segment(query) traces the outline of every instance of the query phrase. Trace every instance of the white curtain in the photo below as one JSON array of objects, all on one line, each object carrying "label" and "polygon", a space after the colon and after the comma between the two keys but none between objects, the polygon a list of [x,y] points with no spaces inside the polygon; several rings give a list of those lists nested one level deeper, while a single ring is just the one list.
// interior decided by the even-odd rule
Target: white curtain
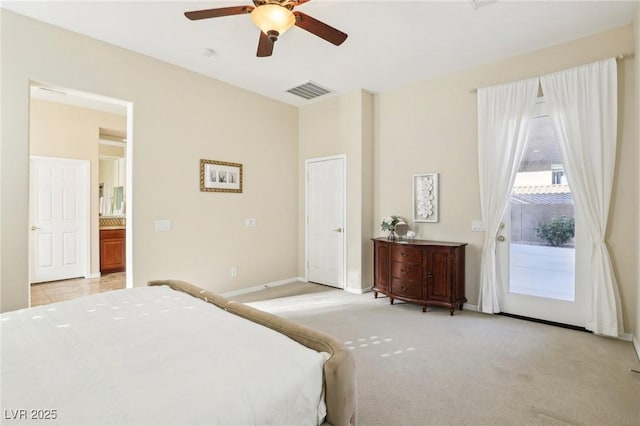
[{"label": "white curtain", "polygon": [[585,327],[595,333],[617,337],[623,330],[620,299],[610,257],[605,238],[614,174],[617,133],[617,77],[616,60],[612,59],[564,71],[541,77],[541,83],[558,138],[566,176],[574,197],[575,208],[583,213],[590,240],[588,246],[576,248],[592,250],[589,276],[592,296],[590,317]]},{"label": "white curtain", "polygon": [[516,175],[525,150],[529,126],[532,119],[540,80],[536,78],[514,83],[480,89],[477,93],[478,113],[478,147],[481,212],[485,231],[485,238],[481,260],[480,290],[477,308],[484,313],[500,313],[499,298],[500,285],[498,271],[496,265],[496,239],[500,224],[506,209]]}]

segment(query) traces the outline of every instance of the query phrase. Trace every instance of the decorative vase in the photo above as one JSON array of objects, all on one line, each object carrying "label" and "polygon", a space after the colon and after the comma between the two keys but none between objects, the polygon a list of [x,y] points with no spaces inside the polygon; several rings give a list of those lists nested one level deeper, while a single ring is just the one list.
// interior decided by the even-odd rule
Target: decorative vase
[{"label": "decorative vase", "polygon": [[397,235],[394,230],[390,230],[388,236],[388,240],[395,240],[397,239]]}]

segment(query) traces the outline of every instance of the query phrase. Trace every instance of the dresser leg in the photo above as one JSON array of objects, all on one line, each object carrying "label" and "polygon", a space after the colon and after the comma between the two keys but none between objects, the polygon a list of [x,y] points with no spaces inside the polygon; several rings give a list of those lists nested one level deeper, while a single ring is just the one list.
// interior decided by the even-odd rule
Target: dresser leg
[{"label": "dresser leg", "polygon": [[393,305],[394,303],[394,299],[392,298],[390,298],[390,304]]},{"label": "dresser leg", "polygon": [[378,292],[374,292],[374,298],[377,299],[378,297]]},{"label": "dresser leg", "polygon": [[454,307],[452,307],[448,310],[450,311],[450,316],[453,316],[454,314]]},{"label": "dresser leg", "polygon": [[425,304],[422,309],[422,312],[425,313],[426,311],[427,306]]}]

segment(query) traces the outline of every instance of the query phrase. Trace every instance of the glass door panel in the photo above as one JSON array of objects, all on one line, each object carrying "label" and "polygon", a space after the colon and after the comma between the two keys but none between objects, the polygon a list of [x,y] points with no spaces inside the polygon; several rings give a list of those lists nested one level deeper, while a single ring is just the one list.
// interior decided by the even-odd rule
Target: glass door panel
[{"label": "glass door panel", "polygon": [[581,237],[576,235],[576,221],[579,227],[580,219],[576,220],[576,213],[570,188],[564,175],[562,160],[552,121],[545,111],[544,100],[540,98],[525,154],[516,177],[498,245],[497,254],[501,273],[503,296],[502,310],[507,313],[575,325],[584,325],[584,315],[586,311],[586,289],[576,286],[576,265],[584,262],[576,258],[576,241]]}]

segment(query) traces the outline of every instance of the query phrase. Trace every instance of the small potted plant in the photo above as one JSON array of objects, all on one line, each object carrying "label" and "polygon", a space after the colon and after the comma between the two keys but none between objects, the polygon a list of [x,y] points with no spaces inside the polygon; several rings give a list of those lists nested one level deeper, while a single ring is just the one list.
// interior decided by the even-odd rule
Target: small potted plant
[{"label": "small potted plant", "polygon": [[397,238],[395,231],[395,225],[403,220],[400,216],[392,215],[384,218],[381,224],[381,230],[389,232],[388,239],[393,240]]}]

